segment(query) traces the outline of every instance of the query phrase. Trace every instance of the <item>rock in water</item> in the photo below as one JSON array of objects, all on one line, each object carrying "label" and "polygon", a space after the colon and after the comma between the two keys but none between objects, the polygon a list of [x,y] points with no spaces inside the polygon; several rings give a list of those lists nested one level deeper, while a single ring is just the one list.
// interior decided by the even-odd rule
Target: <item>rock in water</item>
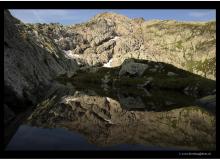
[{"label": "rock in water", "polygon": [[175,76],[179,74],[177,74],[172,72],[168,72],[167,75],[170,76]]},{"label": "rock in water", "polygon": [[209,110],[214,111],[216,110],[216,95],[208,95],[210,96],[206,96],[197,100],[196,99],[196,104],[200,105],[204,107]]}]

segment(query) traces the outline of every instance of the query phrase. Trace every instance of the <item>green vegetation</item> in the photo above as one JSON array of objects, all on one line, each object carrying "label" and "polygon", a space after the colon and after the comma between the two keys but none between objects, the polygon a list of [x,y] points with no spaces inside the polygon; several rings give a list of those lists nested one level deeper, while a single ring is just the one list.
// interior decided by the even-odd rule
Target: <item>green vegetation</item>
[{"label": "green vegetation", "polygon": [[216,45],[216,39],[210,39],[212,40],[205,41],[200,43],[196,45],[196,50],[198,50],[205,51],[211,47]]},{"label": "green vegetation", "polygon": [[206,77],[208,73],[209,74],[215,75],[216,71],[216,59],[215,57],[210,59],[206,59],[203,61],[196,61],[190,60],[186,61],[186,66],[188,70],[192,72],[194,70],[198,72],[200,71],[201,72],[205,75],[203,76]]},{"label": "green vegetation", "polygon": [[183,44],[182,40],[179,40],[177,43],[176,47],[179,49],[183,48],[182,42]]}]

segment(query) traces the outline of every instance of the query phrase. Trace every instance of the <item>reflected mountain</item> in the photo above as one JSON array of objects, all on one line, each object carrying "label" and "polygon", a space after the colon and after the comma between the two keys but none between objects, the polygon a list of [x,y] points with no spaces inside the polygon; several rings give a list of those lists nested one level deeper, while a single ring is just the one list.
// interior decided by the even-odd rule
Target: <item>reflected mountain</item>
[{"label": "reflected mountain", "polygon": [[[94,147],[100,150],[110,149],[111,150],[120,150],[117,146],[124,145],[123,150],[132,150],[131,144],[135,149],[135,145],[140,150],[156,150],[159,148],[177,150],[215,150],[215,139],[216,135],[215,120],[215,114],[209,112],[203,108],[195,105],[193,97],[186,96],[179,93],[162,91],[154,91],[146,93],[146,91],[130,89],[123,90],[122,88],[104,90],[100,87],[94,86],[75,87],[70,83],[64,84],[55,84],[49,91],[45,99],[39,104],[26,121],[24,125],[28,127],[18,130],[11,142],[8,146],[8,150],[15,148],[22,136],[31,131],[30,127],[38,128],[43,132],[48,132],[47,128],[51,128],[51,133],[56,132],[56,129],[63,128],[70,134],[79,134],[84,139],[83,142],[76,142],[79,147],[78,149],[82,149],[81,145],[86,147],[89,150]],[[58,144],[53,142],[58,140],[56,135],[46,139],[48,145],[53,144]],[[29,143],[22,142],[22,146],[28,148]],[[38,139],[35,134],[31,134],[33,139]],[[66,148],[67,143],[63,143],[63,148]],[[43,149],[39,147],[35,150]],[[39,146],[41,146],[45,143],[41,143]]]}]

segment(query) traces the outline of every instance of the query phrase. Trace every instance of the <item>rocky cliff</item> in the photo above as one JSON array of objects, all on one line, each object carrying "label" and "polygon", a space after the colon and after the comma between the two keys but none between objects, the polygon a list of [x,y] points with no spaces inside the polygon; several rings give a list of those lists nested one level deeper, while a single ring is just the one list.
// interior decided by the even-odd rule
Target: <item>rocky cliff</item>
[{"label": "rocky cliff", "polygon": [[48,85],[53,78],[58,75],[75,71],[78,67],[75,61],[65,58],[63,51],[59,49],[53,41],[45,36],[38,35],[34,30],[28,28],[25,24],[11,16],[10,12],[6,9],[4,12],[4,77],[5,99],[5,103],[10,107],[15,105],[17,108],[21,107],[25,104],[19,104],[18,102],[29,100],[29,101],[34,102],[35,98],[37,98],[37,95],[41,95],[40,91],[34,93],[35,89],[39,89],[40,85]]},{"label": "rocky cliff", "polygon": [[[77,63],[81,65],[114,67],[121,65],[125,59],[130,58],[142,59],[168,63],[180,68],[203,76],[211,79],[215,79],[216,65],[216,25],[215,21],[207,22],[181,22],[170,20],[154,20],[146,21],[142,18],[136,19],[130,19],[125,16],[113,13],[103,13],[97,15],[87,22],[80,24],[65,26],[58,24],[27,24],[26,27],[34,32],[30,34],[39,35],[50,38],[52,44],[56,44],[60,49],[64,51],[66,57],[77,60]],[[46,44],[50,47],[50,42]]]}]

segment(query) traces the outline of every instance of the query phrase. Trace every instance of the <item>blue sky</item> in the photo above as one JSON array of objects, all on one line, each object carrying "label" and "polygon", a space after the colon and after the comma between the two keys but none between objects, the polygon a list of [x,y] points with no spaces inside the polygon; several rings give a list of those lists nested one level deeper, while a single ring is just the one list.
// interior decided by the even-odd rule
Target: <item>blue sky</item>
[{"label": "blue sky", "polygon": [[127,16],[130,18],[138,18],[142,17],[146,20],[153,19],[170,20],[187,21],[205,21],[216,20],[216,10],[204,9],[149,9],[65,9],[61,10],[49,9],[51,10],[45,9],[17,9],[15,10],[10,10],[13,16],[14,16],[22,21],[26,23],[60,23],[64,25],[73,24],[75,24],[85,22],[97,14],[105,12],[112,12],[122,14]]}]

